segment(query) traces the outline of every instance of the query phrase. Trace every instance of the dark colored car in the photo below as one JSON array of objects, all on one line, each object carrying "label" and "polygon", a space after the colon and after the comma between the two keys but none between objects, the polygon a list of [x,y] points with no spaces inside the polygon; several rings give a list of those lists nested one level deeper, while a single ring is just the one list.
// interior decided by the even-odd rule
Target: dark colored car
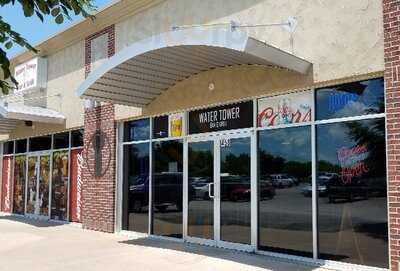
[{"label": "dark colored car", "polygon": [[259,192],[260,200],[267,199],[272,199],[276,194],[275,188],[271,177],[267,175],[263,175],[265,176],[261,176],[259,183]]},{"label": "dark colored car", "polygon": [[337,200],[346,200],[351,202],[357,199],[368,199],[369,192],[368,187],[364,180],[357,178],[352,179],[351,182],[344,182],[341,177],[337,176],[333,176],[326,184],[327,190],[327,195],[331,204]]},{"label": "dark colored car", "polygon": [[[166,173],[153,174],[152,178],[153,186],[153,204],[156,210],[163,212],[167,210],[171,206],[175,206],[177,210],[181,211],[183,203],[183,178],[182,173]],[[143,207],[148,206],[149,179],[148,175],[143,175],[137,177],[129,189],[130,196],[129,201],[130,209],[136,212],[141,211]],[[195,192],[193,187],[189,187],[189,200],[194,197]]]},{"label": "dark colored car", "polygon": [[238,201],[250,201],[250,177],[248,176],[221,176],[221,200]]}]

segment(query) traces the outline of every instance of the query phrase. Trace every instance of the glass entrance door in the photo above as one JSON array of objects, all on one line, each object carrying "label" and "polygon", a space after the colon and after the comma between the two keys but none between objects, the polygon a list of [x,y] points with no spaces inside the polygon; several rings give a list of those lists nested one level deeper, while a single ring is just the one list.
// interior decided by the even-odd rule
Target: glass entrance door
[{"label": "glass entrance door", "polygon": [[243,138],[224,138],[220,140],[220,164],[219,168],[220,190],[220,194],[219,198],[220,202],[220,240],[226,242],[251,245],[251,141],[249,136]]},{"label": "glass entrance door", "polygon": [[187,241],[225,247],[247,250],[251,250],[251,141],[250,136],[234,136],[205,138],[201,141],[189,141],[187,151],[188,162],[187,167],[188,200],[187,209]]},{"label": "glass entrance door", "polygon": [[214,189],[215,183],[214,161],[215,157],[214,152],[214,141],[209,141],[189,142],[188,145],[188,223],[188,237],[193,238],[204,239],[204,242],[212,242],[214,239],[214,205],[215,193]]},{"label": "glass entrance door", "polygon": [[49,217],[49,196],[50,186],[49,188],[50,180],[50,157],[49,153],[44,155],[37,155],[28,157],[27,187],[27,193],[26,214],[39,217]]}]

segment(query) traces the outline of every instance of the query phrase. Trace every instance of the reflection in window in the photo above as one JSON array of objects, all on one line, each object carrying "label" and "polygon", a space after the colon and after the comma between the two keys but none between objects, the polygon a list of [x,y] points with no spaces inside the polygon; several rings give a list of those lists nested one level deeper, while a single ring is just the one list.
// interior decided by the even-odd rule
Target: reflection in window
[{"label": "reflection in window", "polygon": [[53,148],[56,149],[61,149],[68,148],[69,146],[69,132],[66,132],[62,133],[54,134],[53,139]]},{"label": "reflection in window", "polygon": [[324,196],[319,197],[318,217],[319,223],[320,258],[387,268],[388,261],[387,204],[386,192],[385,123],[384,119],[369,120],[321,125],[317,127],[318,184],[326,190]]},{"label": "reflection in window", "polygon": [[317,120],[364,115],[384,112],[384,83],[382,78],[375,79],[345,84],[332,87],[318,89],[316,92],[316,104]]},{"label": "reflection in window", "polygon": [[136,141],[147,140],[150,138],[150,119],[140,119],[142,120],[137,120],[124,123],[124,142]]},{"label": "reflection in window", "polygon": [[83,140],[84,142],[84,129],[79,129],[81,130],[77,130],[71,131],[71,147],[80,147],[84,145]]},{"label": "reflection in window", "polygon": [[5,155],[9,154],[13,154],[14,152],[14,141],[7,141],[9,142],[4,142],[3,145],[3,154]]},{"label": "reflection in window", "polygon": [[309,126],[272,130],[266,130],[259,133],[259,180],[258,184],[259,194],[259,243],[260,249],[276,252],[294,254],[311,257],[313,249],[312,244],[312,210],[311,193],[312,189],[311,182],[311,131]]},{"label": "reflection in window", "polygon": [[15,145],[15,153],[25,153],[27,150],[27,139],[22,139],[20,140],[16,140],[15,143],[16,147]]},{"label": "reflection in window", "polygon": [[213,198],[214,172],[214,145],[213,141],[206,141],[202,142],[197,142],[189,143],[188,152],[188,200],[189,204],[188,209],[188,236],[195,237],[206,239],[214,239],[214,233],[213,229],[214,225],[214,202]]},{"label": "reflection in window", "polygon": [[46,135],[48,136],[34,137],[29,139],[29,151],[33,152],[35,151],[39,151],[50,150],[51,148],[51,141],[52,141],[51,137],[53,137],[50,135]]},{"label": "reflection in window", "polygon": [[154,142],[153,145],[153,173],[152,177],[153,189],[153,234],[156,235],[182,238],[182,223],[183,187],[183,178],[182,174],[183,168],[183,145],[181,140],[170,141]]},{"label": "reflection in window", "polygon": [[220,181],[221,199],[220,208],[221,240],[235,243],[250,244],[251,240],[251,203],[250,170],[251,166],[250,149],[250,138],[245,138],[225,139],[221,141],[221,149],[220,154],[221,158],[220,173],[221,174]]},{"label": "reflection in window", "polygon": [[126,145],[124,147],[124,154],[123,158],[124,164],[123,169],[124,173],[123,196],[123,216],[122,229],[125,230],[146,233],[148,233],[149,194],[149,144],[147,143],[140,144]]}]

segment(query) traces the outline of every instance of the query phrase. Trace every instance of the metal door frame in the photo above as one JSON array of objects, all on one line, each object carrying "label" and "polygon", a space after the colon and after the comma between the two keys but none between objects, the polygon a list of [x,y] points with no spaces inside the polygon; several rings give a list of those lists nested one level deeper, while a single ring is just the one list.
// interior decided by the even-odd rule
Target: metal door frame
[{"label": "metal door frame", "polygon": [[[257,233],[257,226],[255,222],[258,218],[253,216],[257,214],[257,184],[256,177],[254,173],[254,168],[256,168],[256,147],[255,134],[253,130],[242,130],[244,131],[232,132],[226,131],[223,133],[215,133],[204,135],[188,136],[184,141],[184,211],[183,215],[184,239],[187,242],[218,247],[238,250],[250,252],[256,251],[257,247],[257,240],[253,238]],[[251,244],[246,244],[234,243],[221,240],[220,235],[221,223],[221,191],[220,186],[221,182],[220,175],[221,174],[220,165],[221,160],[220,157],[221,150],[220,143],[222,139],[239,139],[241,138],[249,138],[250,142],[251,166],[250,170],[251,190],[251,211],[251,228],[250,232],[251,240]],[[209,141],[213,142],[214,148],[214,232],[214,240],[188,236],[188,169],[188,143],[205,142]]]}]

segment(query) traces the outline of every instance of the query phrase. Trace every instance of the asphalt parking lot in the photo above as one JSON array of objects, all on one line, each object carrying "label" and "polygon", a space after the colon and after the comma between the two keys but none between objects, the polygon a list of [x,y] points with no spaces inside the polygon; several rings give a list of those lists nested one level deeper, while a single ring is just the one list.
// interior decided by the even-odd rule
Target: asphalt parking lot
[{"label": "asphalt parking lot", "polygon": [[168,270],[181,271],[186,270],[197,271],[220,270],[239,271],[243,270],[312,271],[322,271],[327,269],[286,262],[264,256],[177,242],[164,241],[148,238],[133,238],[120,235],[103,233],[83,230],[77,226],[30,220],[23,218],[11,216],[0,215],[0,270],[26,270],[33,271],[38,270],[42,271],[53,270],[61,271],[66,270],[120,270],[151,271]]}]

